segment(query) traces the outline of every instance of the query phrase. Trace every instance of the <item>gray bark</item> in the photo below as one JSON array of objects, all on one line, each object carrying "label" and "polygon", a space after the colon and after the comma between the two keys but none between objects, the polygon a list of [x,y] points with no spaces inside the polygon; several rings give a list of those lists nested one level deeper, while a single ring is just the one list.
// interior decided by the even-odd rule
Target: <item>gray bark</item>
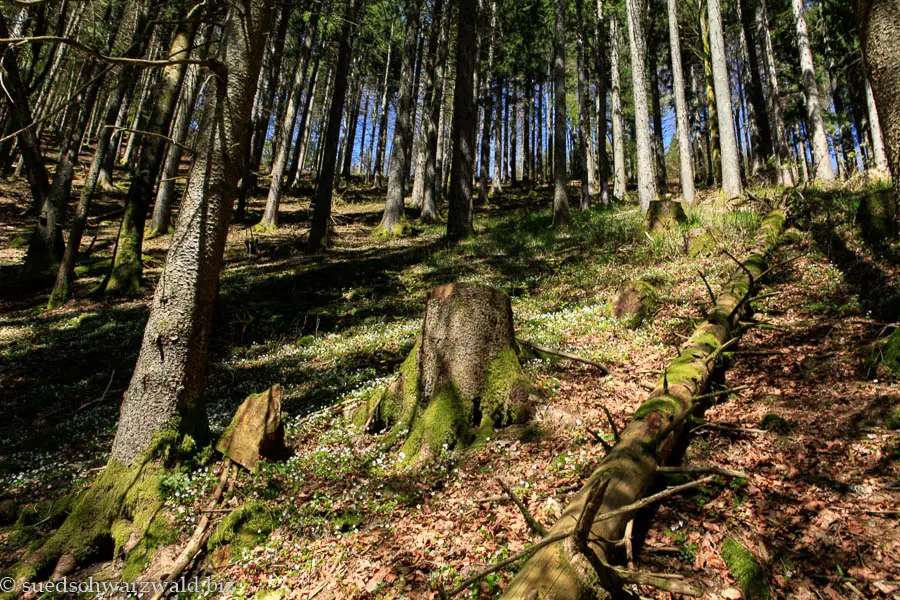
[{"label": "gray bark", "polygon": [[619,57],[619,25],[617,17],[609,18],[610,34],[609,43],[610,47],[611,99],[611,111],[613,142],[613,197],[619,200],[624,200],[627,189],[624,136],[624,127],[622,111]]},{"label": "gray bark", "polygon": [[720,0],[708,0],[708,18],[710,42],[710,50],[719,126],[722,175],[722,190],[728,198],[740,196],[743,192],[741,177],[740,159],[734,127],[731,95],[725,47]]},{"label": "gray bark", "polygon": [[648,101],[646,85],[645,50],[645,39],[641,20],[643,11],[641,0],[627,0],[627,17],[632,69],[632,77],[634,92],[636,144],[637,152],[637,176],[640,207],[643,213],[648,212],[651,202],[657,199],[657,190],[652,167],[652,151]]},{"label": "gray bark", "polygon": [[685,83],[683,74],[676,0],[667,0],[668,10],[669,39],[670,43],[674,98],[677,124],[677,133],[679,149],[680,180],[683,198],[689,206],[693,203],[695,196],[695,189],[691,147],[690,145],[688,109],[685,94]]},{"label": "gray bark", "polygon": [[475,130],[477,118],[477,109],[474,99],[474,76],[476,72],[478,0],[458,0],[459,14],[457,29],[457,48],[456,75],[451,132],[451,136],[454,141],[450,171],[449,205],[447,223],[447,237],[453,242],[474,234],[472,193],[475,150]]},{"label": "gray bark", "polygon": [[241,4],[242,11],[234,10],[225,27],[219,59],[228,67],[225,82],[213,77],[198,146],[201,151],[197,155],[178,218],[175,234],[155,293],[136,366],[122,404],[118,427],[109,461],[130,464],[148,448],[159,432],[175,429],[202,441],[209,433],[202,399],[217,280],[222,267],[224,250],[233,203],[237,193],[238,165],[242,164],[255,82],[260,66],[271,9],[266,0],[251,0]]},{"label": "gray bark", "polygon": [[571,220],[567,190],[568,180],[566,150],[567,136],[566,85],[566,74],[565,70],[566,60],[565,31],[566,0],[555,0],[555,47],[553,69],[555,92],[554,176],[553,223],[555,227],[566,227]]}]

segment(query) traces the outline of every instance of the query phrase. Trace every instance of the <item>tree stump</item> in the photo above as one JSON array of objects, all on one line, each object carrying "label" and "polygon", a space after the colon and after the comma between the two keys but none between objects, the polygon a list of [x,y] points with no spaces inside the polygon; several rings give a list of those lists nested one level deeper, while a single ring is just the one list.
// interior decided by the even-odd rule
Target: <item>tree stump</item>
[{"label": "tree stump", "polygon": [[620,288],[610,303],[610,311],[613,317],[620,320],[627,320],[629,327],[635,328],[641,325],[645,319],[655,311],[659,301],[659,295],[651,284],[642,280],[636,280]]},{"label": "tree stump", "polygon": [[408,434],[401,450],[405,461],[412,463],[488,437],[497,428],[523,422],[527,416],[532,387],[522,371],[517,352],[510,301],[505,293],[487,286],[472,284],[448,284],[436,288],[428,297],[422,332],[415,346],[399,370],[399,377],[389,386],[376,390],[352,419],[357,425],[371,431],[391,429],[390,442]]},{"label": "tree stump", "polygon": [[249,396],[241,405],[227,428],[220,438],[216,447],[219,452],[250,471],[255,472],[262,458],[276,459],[283,458],[287,452],[284,440],[284,426],[281,419],[281,386],[276,384],[265,392]]},{"label": "tree stump", "polygon": [[646,215],[644,224],[645,230],[651,234],[670,229],[674,226],[687,220],[686,214],[682,206],[679,202],[671,200],[657,200],[651,202],[649,209]]}]

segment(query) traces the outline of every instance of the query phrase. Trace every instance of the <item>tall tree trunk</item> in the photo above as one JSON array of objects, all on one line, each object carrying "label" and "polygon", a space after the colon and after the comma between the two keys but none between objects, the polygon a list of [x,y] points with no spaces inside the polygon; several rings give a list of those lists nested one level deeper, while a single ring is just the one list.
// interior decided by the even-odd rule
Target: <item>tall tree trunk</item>
[{"label": "tall tree trunk", "polygon": [[739,8],[741,20],[743,39],[745,43],[749,75],[749,100],[753,110],[753,126],[751,130],[754,139],[753,143],[755,159],[764,170],[768,170],[767,164],[773,155],[774,151],[771,128],[766,114],[765,95],[760,74],[760,64],[758,50],[759,37],[755,33],[755,12],[753,3],[765,0],[740,0]]},{"label": "tall tree trunk", "polygon": [[223,33],[219,59],[228,68],[224,80],[212,77],[197,147],[200,151],[196,156],[178,218],[176,229],[154,297],[135,370],[123,400],[119,422],[110,457],[111,462],[130,464],[144,452],[160,432],[172,429],[201,441],[209,435],[202,397],[218,276],[222,267],[224,249],[240,171],[237,167],[243,163],[254,85],[260,66],[271,7],[265,0],[251,0],[240,5],[246,10],[233,10]]},{"label": "tall tree trunk", "polygon": [[700,4],[699,16],[701,36],[701,41],[703,49],[703,61],[706,91],[706,100],[708,115],[707,123],[709,160],[711,167],[707,175],[707,185],[722,183],[722,169],[720,136],[718,110],[711,55],[711,46],[709,30],[708,11],[704,9],[702,0]]},{"label": "tall tree trunk", "polygon": [[609,19],[610,35],[609,44],[610,48],[611,100],[611,111],[613,142],[613,196],[618,200],[624,200],[627,192],[627,182],[625,160],[624,127],[622,109],[619,58],[619,26],[618,17],[614,16]]},{"label": "tall tree trunk", "polygon": [[665,157],[665,148],[662,127],[661,92],[659,88],[659,81],[657,55],[659,40],[655,33],[655,21],[656,17],[651,10],[648,26],[648,45],[647,49],[653,123],[653,148],[654,152],[656,181],[658,193],[668,193],[668,181]]},{"label": "tall tree trunk", "polygon": [[683,197],[688,206],[693,203],[695,196],[695,190],[689,127],[688,109],[685,94],[685,83],[683,74],[676,0],[667,0],[670,49],[673,87],[679,149],[680,181]]},{"label": "tall tree trunk", "polygon": [[605,206],[609,204],[609,178],[610,174],[609,157],[607,150],[607,109],[608,73],[607,56],[608,48],[606,19],[603,8],[603,0],[597,0],[596,5],[596,71],[597,75],[596,102],[597,134],[597,156],[600,203]]},{"label": "tall tree trunk", "polygon": [[284,180],[284,174],[289,156],[294,127],[301,102],[301,96],[306,80],[307,70],[312,48],[317,40],[318,26],[321,10],[321,3],[315,3],[311,14],[303,44],[293,75],[291,89],[289,93],[287,109],[280,127],[282,128],[281,141],[276,151],[271,174],[271,181],[264,214],[261,225],[268,228],[278,226],[278,212]]},{"label": "tall tree trunk", "polygon": [[[140,288],[142,281],[142,249],[146,216],[164,155],[166,144],[165,137],[169,129],[186,72],[186,63],[165,66],[155,92],[155,101],[146,127],[148,134],[143,142],[140,154],[125,203],[125,211],[118,234],[111,272],[105,287],[106,294],[117,295],[136,293]],[[189,19],[180,24],[173,40],[168,55],[174,61],[186,59],[189,55],[197,26],[196,21]]]},{"label": "tall tree trunk", "polygon": [[[438,217],[437,201],[440,196],[442,182],[438,174],[439,128],[441,124],[441,110],[443,105],[444,89],[448,56],[449,30],[451,20],[449,7],[445,8],[443,0],[435,0],[433,11],[434,26],[439,28],[439,37],[431,67],[432,71],[433,94],[428,105],[425,126],[425,152],[423,174],[423,196],[420,220],[426,223],[435,222]],[[429,47],[434,47],[431,43]]]},{"label": "tall tree trunk", "polygon": [[585,75],[584,29],[585,25],[583,5],[583,0],[576,0],[576,15],[577,22],[575,28],[576,32],[577,64],[577,96],[579,107],[579,125],[577,134],[580,157],[579,169],[580,173],[580,204],[582,210],[586,210],[590,207],[591,199],[591,177],[588,158],[589,150],[588,140],[591,136],[590,121],[590,106]]},{"label": "tall tree trunk", "polygon": [[517,186],[518,174],[518,116],[519,112],[518,95],[517,91],[518,85],[516,81],[513,81],[512,87],[511,110],[512,111],[510,124],[511,128],[510,139],[510,175],[511,183],[514,187]]},{"label": "tall tree trunk", "polygon": [[[71,287],[75,277],[75,268],[79,250],[100,171],[109,153],[115,124],[126,96],[133,92],[137,77],[137,69],[131,65],[124,65],[118,76],[118,84],[111,94],[94,156],[82,187],[75,217],[72,223],[48,306],[52,309],[61,306],[71,297]],[[125,55],[130,58],[141,57],[145,51],[150,32],[148,25],[148,15],[146,2],[131,2],[128,7],[136,9],[134,13],[126,15],[129,20],[133,19],[135,23],[134,33],[130,37],[131,45]],[[126,38],[124,28],[119,32]]]},{"label": "tall tree trunk", "polygon": [[[382,93],[379,113],[381,116],[379,127],[379,132],[374,169],[372,177],[374,186],[381,185],[381,181],[383,177],[384,161],[387,139],[388,116],[389,110],[389,79],[392,54],[392,45],[389,41],[382,88]],[[394,22],[392,22],[388,40],[393,40]]]},{"label": "tall tree trunk", "polygon": [[780,87],[778,81],[777,69],[767,14],[766,0],[754,0],[754,18],[757,38],[761,46],[768,90],[766,98],[768,115],[771,125],[774,152],[776,157],[777,165],[778,183],[785,186],[791,186],[795,182],[793,163],[788,143],[787,132],[784,120],[784,111],[780,95]]},{"label": "tall tree trunk", "polygon": [[651,202],[657,199],[657,190],[652,167],[652,152],[648,100],[646,86],[644,35],[642,24],[643,9],[641,0],[627,0],[627,10],[628,30],[631,53],[632,74],[635,111],[635,125],[637,156],[637,177],[640,206],[643,213],[648,212]]},{"label": "tall tree trunk", "polygon": [[435,121],[432,110],[432,105],[436,90],[442,84],[436,80],[435,72],[437,67],[438,53],[438,47],[442,25],[441,20],[443,8],[443,0],[433,3],[431,24],[429,32],[427,60],[425,71],[423,102],[423,110],[419,148],[417,156],[412,198],[412,206],[422,212],[426,185],[426,164],[428,157],[429,146],[428,142],[429,128],[434,125]]},{"label": "tall tree trunk", "polygon": [[492,93],[494,94],[494,105],[495,111],[493,129],[494,155],[494,165],[491,189],[491,194],[498,198],[502,193],[502,184],[504,160],[503,149],[503,121],[502,84],[500,78],[497,76],[495,88]]},{"label": "tall tree trunk", "polygon": [[872,120],[874,132],[876,122],[883,126],[883,137],[887,151],[887,161],[896,189],[900,190],[900,101],[900,47],[897,42],[900,31],[900,4],[895,0],[854,0],[854,7],[868,76],[877,108],[877,120]]},{"label": "tall tree trunk", "polygon": [[490,178],[491,144],[491,134],[493,126],[493,104],[492,85],[494,57],[494,44],[497,19],[497,11],[496,0],[491,0],[491,5],[490,29],[487,36],[488,40],[487,57],[487,69],[482,80],[482,91],[481,96],[483,107],[483,125],[480,150],[480,163],[478,204],[483,205],[487,203],[489,190],[488,183]]},{"label": "tall tree trunk", "polygon": [[351,42],[351,33],[362,10],[365,0],[349,0],[340,33],[337,62],[335,68],[333,89],[330,104],[322,157],[322,162],[314,202],[314,210],[308,244],[308,251],[316,252],[328,244],[328,239],[331,222],[331,211],[334,179],[336,172],[338,147],[342,117],[348,82],[348,74],[352,49]]},{"label": "tall tree trunk", "polygon": [[823,181],[832,181],[835,177],[830,154],[827,135],[825,129],[822,98],[816,79],[815,70],[804,12],[804,0],[791,0],[797,36],[797,42],[799,51],[802,80],[802,86],[806,102],[807,116],[811,132],[815,177]]},{"label": "tall tree trunk", "polygon": [[524,84],[522,104],[522,182],[527,187],[533,187],[533,157],[531,133],[532,127],[533,82],[531,76],[526,74]]},{"label": "tall tree trunk", "polygon": [[276,17],[275,29],[268,38],[251,119],[252,123],[250,143],[243,169],[234,219],[242,223],[246,218],[246,208],[249,198],[258,192],[259,173],[262,166],[262,159],[273,113],[275,101],[278,96],[278,89],[291,8],[290,4],[283,4]]},{"label": "tall tree trunk", "polygon": [[[5,72],[5,85],[12,126],[20,131],[17,137],[27,171],[32,197],[31,210],[36,215],[45,201],[50,191],[50,181],[41,151],[40,142],[35,132],[27,91],[21,78],[18,63],[17,53],[7,47],[0,47],[3,56],[2,65]],[[0,37],[10,37],[5,19],[0,13]]]},{"label": "tall tree trunk", "polygon": [[743,193],[741,177],[740,159],[734,127],[731,96],[725,47],[720,0],[707,0],[710,43],[710,51],[716,99],[721,150],[722,172],[722,190],[730,199],[739,196]]},{"label": "tall tree trunk", "polygon": [[401,78],[397,114],[395,123],[385,208],[378,229],[381,234],[389,237],[397,234],[403,220],[405,194],[412,149],[413,111],[414,100],[413,95],[414,74],[418,43],[419,16],[419,0],[405,0],[405,30],[403,50],[401,61]]},{"label": "tall tree trunk", "polygon": [[884,139],[880,123],[879,114],[876,105],[874,94],[870,80],[870,76],[866,72],[865,77],[865,88],[870,134],[875,165],[877,169],[886,173],[889,172],[889,165],[884,143]]},{"label": "tall tree trunk", "polygon": [[476,72],[478,4],[478,0],[457,0],[458,4],[456,80],[454,94],[451,136],[454,141],[450,177],[449,202],[447,225],[447,237],[454,242],[474,234],[472,194],[477,112],[477,108],[474,99],[474,76]]},{"label": "tall tree trunk", "polygon": [[566,6],[566,0],[555,0],[555,27],[553,71],[555,90],[554,178],[553,223],[555,227],[566,227],[571,221],[567,192],[568,180],[566,150],[567,137],[566,78],[565,66],[566,62],[565,30]]},{"label": "tall tree trunk", "polygon": [[203,78],[199,65],[189,65],[185,77],[185,82],[183,86],[179,110],[172,128],[172,143],[169,147],[159,182],[150,225],[150,236],[156,236],[163,235],[170,232],[172,227],[171,219],[172,207],[175,200],[175,183],[181,163],[184,151],[184,144],[187,139],[203,82]]},{"label": "tall tree trunk", "polygon": [[299,184],[301,173],[305,160],[311,133],[310,120],[311,107],[315,97],[319,79],[318,78],[321,58],[318,54],[313,64],[313,68],[310,76],[297,133],[297,141],[291,163],[290,171],[286,180],[295,186]]}]

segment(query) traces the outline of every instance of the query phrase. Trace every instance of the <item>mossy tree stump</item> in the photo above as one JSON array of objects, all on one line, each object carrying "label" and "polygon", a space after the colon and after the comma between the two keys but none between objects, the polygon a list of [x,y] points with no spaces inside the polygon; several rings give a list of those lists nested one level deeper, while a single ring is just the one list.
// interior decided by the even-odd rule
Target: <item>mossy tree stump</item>
[{"label": "mossy tree stump", "polygon": [[428,298],[422,332],[415,346],[399,370],[399,377],[390,386],[376,390],[365,405],[354,416],[354,423],[371,431],[391,430],[390,442],[408,433],[402,449],[406,462],[411,463],[440,454],[442,450],[465,446],[490,435],[496,428],[523,422],[527,416],[531,385],[523,373],[517,353],[510,301],[505,293],[487,286],[472,284],[448,284],[434,289]]},{"label": "mossy tree stump", "polygon": [[650,316],[656,311],[659,301],[659,295],[653,285],[643,280],[635,280],[620,288],[610,302],[610,313],[617,319],[626,321],[631,328],[637,328]]},{"label": "mossy tree stump", "polygon": [[679,223],[687,222],[687,216],[682,206],[679,202],[671,200],[657,200],[651,202],[650,206],[645,218],[644,227],[646,231],[652,234],[670,229]]}]

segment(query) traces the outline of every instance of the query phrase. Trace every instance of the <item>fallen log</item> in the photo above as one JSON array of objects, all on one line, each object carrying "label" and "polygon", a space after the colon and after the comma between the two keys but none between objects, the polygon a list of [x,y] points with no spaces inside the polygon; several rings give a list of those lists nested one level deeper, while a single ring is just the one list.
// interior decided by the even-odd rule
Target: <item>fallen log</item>
[{"label": "fallen log", "polygon": [[683,430],[686,419],[698,406],[697,398],[706,389],[715,366],[715,360],[737,327],[741,309],[746,306],[760,277],[767,270],[767,258],[784,228],[785,218],[778,210],[763,219],[753,250],[735,271],[705,318],[682,348],[680,354],[666,369],[661,380],[640,407],[612,450],[601,463],[549,532],[546,540],[557,540],[544,546],[527,561],[502,596],[502,600],[580,600],[591,597],[608,597],[613,590],[605,590],[588,560],[569,536],[557,539],[560,535],[574,530],[595,487],[606,486],[602,501],[590,526],[587,546],[600,561],[608,562],[611,549],[608,541],[621,539],[631,514],[616,513],[620,509],[641,500],[656,478],[658,467],[664,465]]}]

